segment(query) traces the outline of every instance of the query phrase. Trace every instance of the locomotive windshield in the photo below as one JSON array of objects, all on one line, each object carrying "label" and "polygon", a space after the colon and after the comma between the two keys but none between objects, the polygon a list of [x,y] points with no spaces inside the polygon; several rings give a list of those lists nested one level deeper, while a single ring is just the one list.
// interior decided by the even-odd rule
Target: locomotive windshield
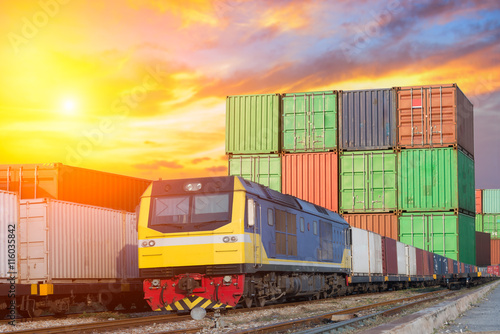
[{"label": "locomotive windshield", "polygon": [[230,207],[231,197],[229,193],[220,193],[216,194],[206,194],[186,195],[162,197],[153,198],[150,219],[150,227],[163,232],[178,232],[179,229],[186,230],[208,230],[223,226],[219,223],[228,223],[230,219]]}]

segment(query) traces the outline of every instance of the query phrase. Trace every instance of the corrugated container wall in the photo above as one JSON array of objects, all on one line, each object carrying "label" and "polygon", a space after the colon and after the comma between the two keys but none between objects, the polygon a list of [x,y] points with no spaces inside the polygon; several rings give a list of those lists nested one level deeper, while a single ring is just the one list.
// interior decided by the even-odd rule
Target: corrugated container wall
[{"label": "corrugated container wall", "polygon": [[318,153],[284,154],[282,157],[282,192],[297,197],[328,209],[338,213],[338,156],[336,152],[329,152],[327,153]]},{"label": "corrugated container wall", "polygon": [[491,241],[489,233],[476,232],[476,266],[487,266],[491,264]]},{"label": "corrugated container wall", "polygon": [[264,95],[250,95],[228,96],[226,99],[226,133],[225,140],[226,154],[255,154],[280,153],[280,120],[281,116],[280,107],[280,94],[266,94]]},{"label": "corrugated container wall", "polygon": [[[0,283],[11,277],[10,272],[17,272],[17,264],[16,257],[17,249],[16,245],[17,241],[17,233],[19,217],[19,201],[17,196],[15,193],[11,192],[0,191]],[[9,246],[11,246],[11,250],[9,253]],[[9,257],[10,254],[13,258]],[[14,274],[13,276],[18,276]]]},{"label": "corrugated container wall", "polygon": [[396,94],[394,89],[376,89],[374,90],[342,91],[339,95],[339,145],[341,150],[365,150],[388,149],[396,147],[396,142],[397,138],[396,131]]},{"label": "corrugated container wall", "polygon": [[412,276],[418,275],[417,274],[417,266],[416,253],[416,249],[415,247],[410,245],[406,245],[405,250],[407,257],[407,275]]},{"label": "corrugated container wall", "polygon": [[496,240],[491,239],[491,264],[493,265],[500,264],[500,239],[494,239]]},{"label": "corrugated container wall", "polygon": [[483,232],[484,231],[483,220],[483,215],[481,214],[476,214],[475,219],[475,230],[479,232]]},{"label": "corrugated container wall", "polygon": [[137,233],[135,227],[135,214],[98,207],[54,200],[40,199],[22,200],[20,204],[19,255],[20,270],[19,275],[20,283],[34,283],[43,282],[47,283],[82,282],[88,283],[95,282],[116,282],[138,277]]},{"label": "corrugated container wall", "polygon": [[500,214],[484,214],[482,215],[483,223],[483,230],[480,232],[490,233],[491,235],[491,239],[500,239]]},{"label": "corrugated container wall", "polygon": [[21,199],[48,198],[90,205],[105,207],[117,210],[123,210],[134,213],[143,193],[152,181],[143,179],[87,169],[55,163],[53,164],[32,164],[10,165],[0,165],[0,189],[18,193]]},{"label": "corrugated container wall", "polygon": [[476,256],[475,252],[476,246],[474,226],[474,217],[461,214],[456,215],[450,212],[431,212],[427,213],[403,213],[399,218],[400,241],[407,244],[457,260],[470,264],[475,264]]},{"label": "corrugated container wall", "polygon": [[341,212],[351,213],[358,212],[392,212],[397,210],[397,163],[396,152],[383,151],[353,152],[344,152],[340,157],[340,174],[339,178],[340,198],[340,208]]},{"label": "corrugated container wall", "polygon": [[406,275],[407,273],[407,266],[408,260],[406,252],[406,245],[403,243],[398,241],[397,243],[397,247],[398,275]]},{"label": "corrugated container wall", "polygon": [[337,140],[338,104],[336,91],[323,91],[319,92],[297,93],[288,93],[282,95],[282,108],[283,112],[282,129],[282,151],[295,153],[302,152],[323,152],[336,150],[338,145]]},{"label": "corrugated container wall", "polygon": [[398,240],[399,236],[398,229],[398,218],[396,214],[390,213],[377,213],[373,214],[343,214],[344,219],[352,226],[358,228],[368,230],[389,238],[396,240]]},{"label": "corrugated container wall", "polygon": [[280,155],[276,154],[270,155],[246,155],[230,156],[228,161],[229,167],[228,172],[230,176],[239,176],[251,181],[261,184],[277,191],[281,192],[282,188],[282,163]]},{"label": "corrugated container wall", "polygon": [[483,212],[482,208],[483,206],[483,190],[481,189],[477,189],[475,190],[476,204],[476,214],[482,214]]},{"label": "corrugated container wall", "polygon": [[483,213],[488,214],[500,214],[500,189],[484,189],[483,192]]},{"label": "corrugated container wall", "polygon": [[387,237],[382,237],[383,261],[383,275],[398,275],[397,249],[397,241],[391,238]]},{"label": "corrugated container wall", "polygon": [[381,275],[383,274],[382,255],[382,237],[376,234],[362,229],[353,228],[351,229],[352,237],[352,271],[354,275],[360,275],[370,274]]},{"label": "corrugated container wall", "polygon": [[402,150],[398,156],[398,181],[399,199],[398,204],[401,211],[450,211],[462,209],[471,214],[475,212],[475,190],[474,161],[462,152],[452,148],[440,148],[432,150],[424,149],[412,149]]},{"label": "corrugated container wall", "polygon": [[474,152],[474,137],[473,106],[456,84],[410,87],[402,87],[397,90],[398,102],[398,143],[400,147],[411,148],[446,147],[459,145],[473,156]]}]

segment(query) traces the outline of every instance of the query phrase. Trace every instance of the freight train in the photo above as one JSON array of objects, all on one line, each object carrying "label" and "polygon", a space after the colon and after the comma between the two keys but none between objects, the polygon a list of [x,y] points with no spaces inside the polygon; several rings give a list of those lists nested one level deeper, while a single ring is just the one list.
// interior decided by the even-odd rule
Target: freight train
[{"label": "freight train", "polygon": [[413,247],[368,231],[350,227],[340,215],[324,208],[236,176],[154,181],[144,193],[141,199],[138,223],[139,251],[139,274],[143,281],[144,298],[153,310],[187,311],[199,308],[214,309],[234,307],[241,303],[244,307],[263,306],[267,303],[298,299],[318,299],[358,292],[377,291],[427,285],[441,285],[451,287],[475,284],[489,275],[484,268],[479,268]]}]

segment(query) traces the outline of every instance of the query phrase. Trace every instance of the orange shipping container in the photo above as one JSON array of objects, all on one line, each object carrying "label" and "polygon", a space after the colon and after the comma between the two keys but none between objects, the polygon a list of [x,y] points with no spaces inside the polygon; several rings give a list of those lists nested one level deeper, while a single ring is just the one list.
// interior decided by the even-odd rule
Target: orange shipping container
[{"label": "orange shipping container", "polygon": [[500,264],[500,239],[491,239],[491,264],[493,265]]},{"label": "orange shipping container", "polygon": [[482,189],[476,189],[475,192],[476,211],[476,214],[482,214],[482,205],[483,193]]},{"label": "orange shipping container", "polygon": [[381,214],[375,213],[373,214],[344,214],[343,217],[351,226],[371,231],[379,234],[383,236],[397,240],[399,235],[398,226],[398,220],[397,215],[391,213],[387,213]]},{"label": "orange shipping container", "polygon": [[405,148],[449,147],[458,145],[473,156],[474,152],[473,119],[473,106],[456,84],[436,85],[398,88],[397,93],[398,107],[398,145]]},{"label": "orange shipping container", "polygon": [[338,213],[338,156],[336,152],[328,152],[326,153],[312,153],[290,154],[284,154],[282,160],[282,193],[289,194],[323,207]]}]

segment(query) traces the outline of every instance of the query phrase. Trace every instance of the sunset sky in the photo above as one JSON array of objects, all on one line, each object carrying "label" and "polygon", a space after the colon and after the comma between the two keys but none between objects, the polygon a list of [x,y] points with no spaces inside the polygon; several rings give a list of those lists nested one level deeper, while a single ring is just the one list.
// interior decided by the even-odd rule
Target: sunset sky
[{"label": "sunset sky", "polygon": [[0,120],[0,164],[59,162],[70,165],[154,179],[222,175],[228,173],[224,147],[225,125],[225,96],[234,94],[279,93],[330,89],[345,90],[441,83],[457,83],[474,105],[476,188],[500,188],[500,4],[499,0],[455,1],[247,1],[226,0],[212,1],[113,0],[103,1],[66,0],[2,0],[0,4]]}]

